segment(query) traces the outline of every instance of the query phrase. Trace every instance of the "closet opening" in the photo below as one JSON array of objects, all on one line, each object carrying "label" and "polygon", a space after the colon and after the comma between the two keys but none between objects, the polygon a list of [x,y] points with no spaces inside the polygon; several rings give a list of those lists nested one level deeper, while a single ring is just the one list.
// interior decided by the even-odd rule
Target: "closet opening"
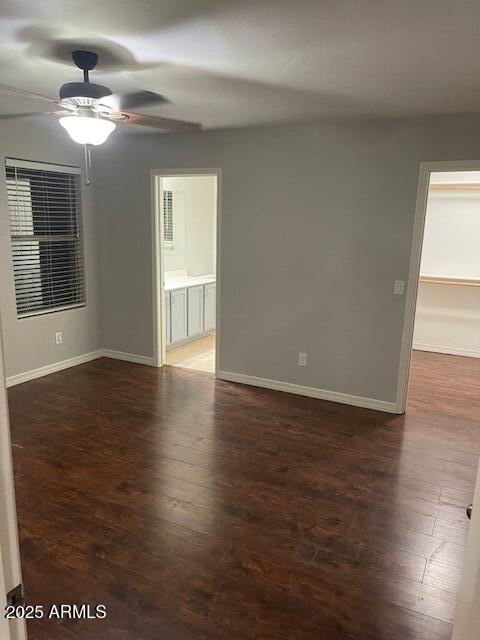
[{"label": "closet opening", "polygon": [[430,162],[421,166],[407,296],[397,401],[397,412],[402,413],[414,408],[408,397],[408,391],[420,378],[431,383],[431,397],[421,400],[430,405],[436,402],[447,403],[460,393],[467,403],[476,401],[474,391],[480,378],[480,227],[480,162]]},{"label": "closet opening", "polygon": [[[465,403],[476,401],[472,392],[480,377],[480,171],[442,171],[431,173],[428,188],[414,324],[410,386],[424,379],[429,379],[433,384],[432,397],[423,399],[425,403],[440,402],[447,403],[460,393],[465,396]],[[407,413],[411,404],[410,399],[407,404]]]},{"label": "closet opening", "polygon": [[[428,191],[414,327],[413,351],[471,358],[480,358],[480,171],[431,172]],[[432,356],[432,362],[438,360]]]}]

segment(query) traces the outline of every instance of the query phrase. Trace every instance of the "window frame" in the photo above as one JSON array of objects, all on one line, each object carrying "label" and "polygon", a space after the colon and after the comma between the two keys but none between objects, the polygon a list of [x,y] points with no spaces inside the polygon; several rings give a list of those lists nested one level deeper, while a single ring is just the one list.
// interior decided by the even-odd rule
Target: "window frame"
[{"label": "window frame", "polygon": [[8,184],[7,168],[29,169],[39,171],[46,171],[55,173],[75,175],[77,183],[75,196],[78,200],[76,213],[77,245],[77,251],[81,264],[83,287],[82,301],[66,304],[62,304],[52,307],[48,307],[22,312],[18,310],[17,297],[17,290],[15,278],[15,271],[13,254],[14,244],[11,231],[10,208],[8,200],[8,188],[7,192],[7,205],[9,230],[10,258],[12,270],[12,280],[13,294],[16,306],[16,316],[18,320],[78,309],[87,306],[87,266],[85,256],[85,246],[83,200],[83,193],[81,179],[81,167],[27,160],[17,158],[5,157],[4,167],[5,171],[4,176],[6,188]]},{"label": "window frame", "polygon": [[[171,251],[175,249],[175,240],[176,234],[175,234],[174,211],[174,207],[173,203],[174,197],[174,191],[170,189],[164,189],[162,193],[163,203],[163,221],[164,243],[164,248]],[[167,229],[165,222],[166,218],[165,199],[166,194],[170,194],[171,208],[171,223],[172,239],[170,240],[165,238],[166,227]]]}]

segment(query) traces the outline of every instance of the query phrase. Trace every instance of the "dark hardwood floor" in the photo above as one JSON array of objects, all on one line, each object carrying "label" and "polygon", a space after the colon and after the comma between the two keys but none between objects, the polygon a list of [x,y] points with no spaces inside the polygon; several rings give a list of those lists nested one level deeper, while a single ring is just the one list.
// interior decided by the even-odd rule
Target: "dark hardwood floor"
[{"label": "dark hardwood floor", "polygon": [[479,360],[416,352],[408,414],[398,416],[213,380],[212,375],[175,368],[156,369],[104,358],[9,389],[15,473],[24,577],[28,604],[101,603],[107,605],[107,620],[30,621],[30,640],[84,639],[147,640],[345,640],[449,640],[468,527],[464,508],[471,499],[480,446]]}]

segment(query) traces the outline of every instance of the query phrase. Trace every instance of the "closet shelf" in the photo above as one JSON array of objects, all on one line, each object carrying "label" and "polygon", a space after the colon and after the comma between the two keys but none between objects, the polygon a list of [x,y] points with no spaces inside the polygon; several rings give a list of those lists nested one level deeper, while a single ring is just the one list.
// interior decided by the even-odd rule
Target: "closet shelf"
[{"label": "closet shelf", "polygon": [[421,274],[419,280],[421,283],[440,284],[456,285],[465,286],[473,286],[480,287],[480,277],[445,276],[441,275],[426,275]]},{"label": "closet shelf", "polygon": [[480,191],[480,183],[434,183],[429,185],[429,190],[432,191]]}]

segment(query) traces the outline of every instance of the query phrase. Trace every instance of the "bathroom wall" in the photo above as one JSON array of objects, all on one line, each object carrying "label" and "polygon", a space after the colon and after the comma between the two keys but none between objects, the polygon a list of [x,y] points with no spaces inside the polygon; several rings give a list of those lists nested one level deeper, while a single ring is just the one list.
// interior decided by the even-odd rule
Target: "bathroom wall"
[{"label": "bathroom wall", "polygon": [[173,191],[174,206],[174,222],[176,233],[175,247],[173,251],[166,248],[165,255],[165,271],[186,269],[187,275],[193,276],[214,273],[215,269],[216,201],[216,178],[212,176],[176,176],[163,178],[163,189]]}]

